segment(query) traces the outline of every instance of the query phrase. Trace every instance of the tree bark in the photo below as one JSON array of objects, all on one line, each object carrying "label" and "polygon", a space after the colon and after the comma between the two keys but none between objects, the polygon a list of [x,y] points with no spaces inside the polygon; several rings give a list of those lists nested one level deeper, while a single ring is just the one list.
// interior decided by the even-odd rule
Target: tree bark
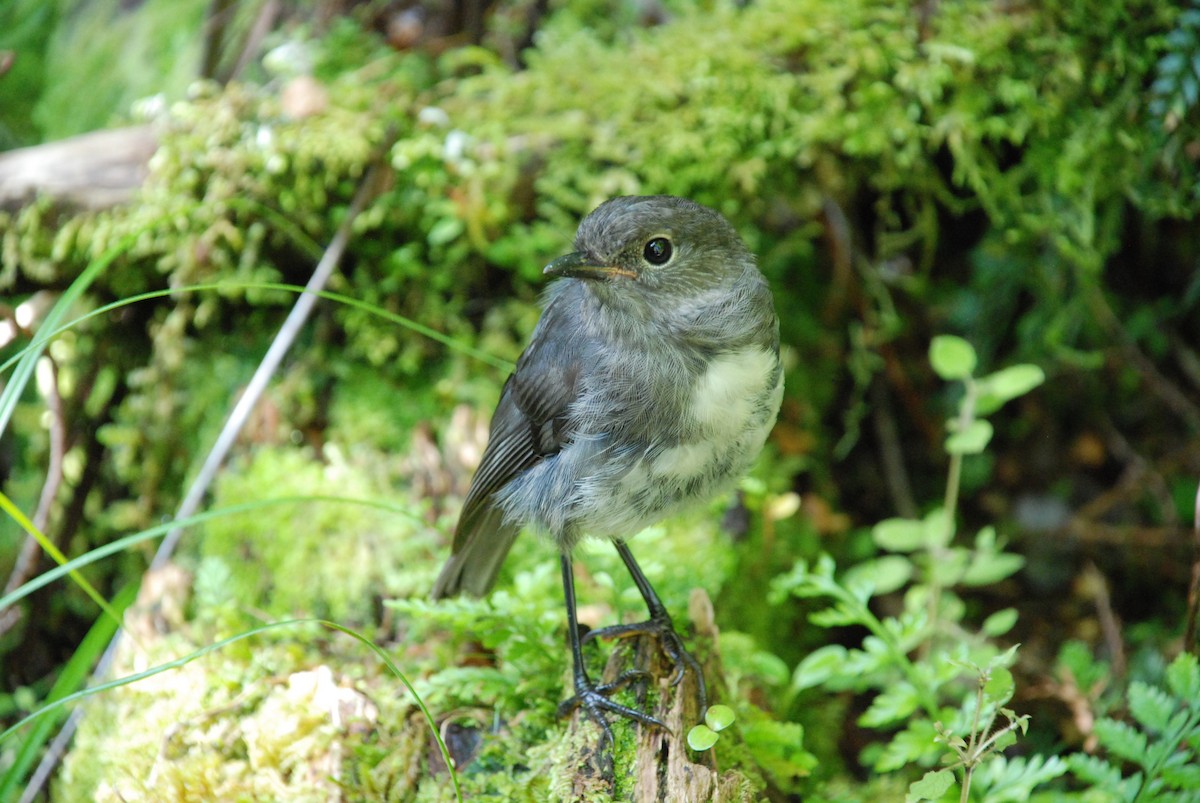
[{"label": "tree bark", "polygon": [[[626,797],[636,803],[750,803],[755,800],[753,785],[747,776],[736,769],[718,770],[713,751],[694,754],[685,743],[688,731],[702,720],[698,710],[697,679],[688,671],[677,686],[671,685],[674,668],[665,657],[656,638],[639,635],[614,648],[605,669],[603,682],[610,682],[629,669],[649,670],[657,700],[648,712],[668,725],[670,733],[614,719],[613,728],[637,727],[636,751],[622,787],[632,790]],[[617,787],[612,759],[597,728],[583,711],[575,711],[566,738],[577,747],[570,756],[575,768],[572,800],[612,799]],[[718,681],[722,676],[711,600],[703,590],[695,589],[688,604],[695,635],[693,642],[704,646],[698,655],[709,683],[710,703],[720,701],[722,690]],[[644,687],[635,704],[644,710],[650,696]]]},{"label": "tree bark", "polygon": [[158,138],[151,125],[98,131],[54,142],[0,153],[0,209],[14,212],[40,195],[89,210],[105,209],[128,201],[147,177],[149,160],[157,148]]}]

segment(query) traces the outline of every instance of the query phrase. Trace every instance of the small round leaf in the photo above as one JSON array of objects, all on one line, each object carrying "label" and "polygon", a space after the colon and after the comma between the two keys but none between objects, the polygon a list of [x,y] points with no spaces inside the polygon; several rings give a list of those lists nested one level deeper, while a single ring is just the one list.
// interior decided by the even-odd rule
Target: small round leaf
[{"label": "small round leaf", "polygon": [[991,424],[984,420],[975,420],[964,430],[951,434],[947,439],[945,445],[946,451],[951,454],[978,454],[984,451],[993,436],[994,430]]},{"label": "small round leaf", "polygon": [[717,733],[706,725],[700,724],[690,729],[687,735],[687,741],[690,748],[695,751],[700,752],[710,749],[717,741],[719,737]]},{"label": "small round leaf", "polygon": [[705,724],[714,731],[719,731],[723,730],[733,723],[735,719],[735,713],[730,707],[718,704],[709,707],[705,714]]},{"label": "small round leaf", "polygon": [[930,361],[934,371],[944,380],[960,380],[968,378],[976,368],[977,360],[975,349],[964,339],[949,335],[940,335],[932,338],[929,354]]},{"label": "small round leaf", "polygon": [[872,537],[878,547],[895,552],[911,552],[923,547],[925,531],[923,522],[910,519],[898,518],[891,518],[878,522],[872,529]]}]

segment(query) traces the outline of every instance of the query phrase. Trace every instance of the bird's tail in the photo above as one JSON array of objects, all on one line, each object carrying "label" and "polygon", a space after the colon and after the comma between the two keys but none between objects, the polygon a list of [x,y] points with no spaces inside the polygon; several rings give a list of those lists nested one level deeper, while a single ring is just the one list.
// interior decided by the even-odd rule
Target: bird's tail
[{"label": "bird's tail", "polygon": [[519,531],[518,527],[504,521],[503,513],[497,508],[490,508],[486,513],[470,523],[465,533],[461,531],[456,535],[454,552],[447,561],[433,586],[432,597],[438,599],[463,593],[475,596],[483,596],[493,587],[502,565]]}]

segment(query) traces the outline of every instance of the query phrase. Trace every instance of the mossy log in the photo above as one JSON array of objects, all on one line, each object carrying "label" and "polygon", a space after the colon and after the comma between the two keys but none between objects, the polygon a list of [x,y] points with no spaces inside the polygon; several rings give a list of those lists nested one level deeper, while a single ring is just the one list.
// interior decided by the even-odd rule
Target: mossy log
[{"label": "mossy log", "polygon": [[[624,798],[642,803],[746,803],[758,799],[751,779],[738,769],[720,769],[712,751],[696,754],[686,744],[687,731],[701,722],[702,714],[698,709],[697,680],[692,672],[685,672],[678,685],[671,685],[674,669],[663,653],[655,636],[637,636],[613,650],[604,672],[604,682],[612,682],[623,673],[634,669],[649,670],[652,679],[639,690],[637,705],[668,725],[669,731],[637,725],[636,752],[631,762],[617,761],[618,766],[627,767],[628,777],[616,780],[612,757],[594,723],[580,709],[573,714],[566,740],[573,746],[568,759],[575,766],[570,800],[612,800],[620,788],[627,790]],[[705,591],[695,588],[689,601],[689,614],[694,630],[694,643],[702,645],[699,656],[709,683],[710,704],[721,700],[722,689],[713,686],[715,679],[722,677],[712,603]],[[613,727],[635,727],[616,722]]]},{"label": "mossy log", "polygon": [[62,140],[0,153],[0,209],[15,211],[39,195],[89,210],[105,209],[128,201],[146,179],[150,160],[158,146],[158,136],[152,126],[145,125],[93,132]]}]

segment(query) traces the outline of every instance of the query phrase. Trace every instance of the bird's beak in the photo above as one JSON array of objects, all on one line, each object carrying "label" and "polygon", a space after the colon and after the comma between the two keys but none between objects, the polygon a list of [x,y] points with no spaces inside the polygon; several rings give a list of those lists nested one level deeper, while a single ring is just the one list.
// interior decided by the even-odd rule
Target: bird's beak
[{"label": "bird's beak", "polygon": [[620,278],[637,279],[637,273],[628,269],[615,266],[598,265],[583,252],[574,252],[555,259],[544,268],[544,275],[556,277],[569,277],[587,279],[607,280],[620,277]]}]

